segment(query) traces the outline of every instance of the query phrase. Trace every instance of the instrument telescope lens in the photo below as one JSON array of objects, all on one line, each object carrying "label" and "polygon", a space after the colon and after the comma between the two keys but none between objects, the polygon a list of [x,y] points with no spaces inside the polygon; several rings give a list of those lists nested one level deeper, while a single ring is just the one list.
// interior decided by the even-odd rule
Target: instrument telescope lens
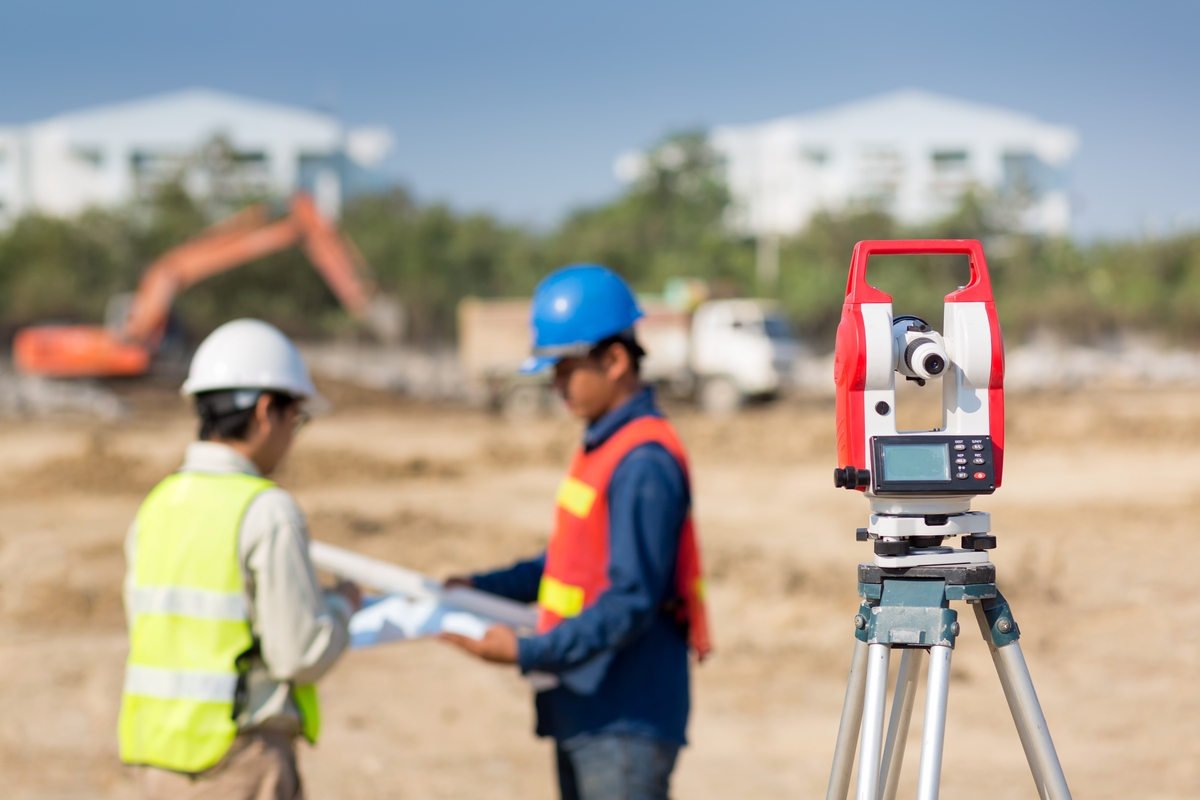
[{"label": "instrument telescope lens", "polygon": [[920,318],[909,315],[895,317],[892,328],[896,360],[895,367],[900,373],[922,385],[926,381],[941,377],[951,363],[942,336]]}]

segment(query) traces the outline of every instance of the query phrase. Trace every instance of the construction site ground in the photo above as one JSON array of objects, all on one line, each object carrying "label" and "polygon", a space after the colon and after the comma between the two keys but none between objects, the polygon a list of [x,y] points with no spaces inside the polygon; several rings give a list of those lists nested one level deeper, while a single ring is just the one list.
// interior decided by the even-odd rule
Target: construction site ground
[{"label": "construction site ground", "polygon": [[[1000,586],[1014,604],[1026,657],[1076,798],[1200,798],[1200,598],[1196,556],[1200,514],[1200,392],[1159,390],[1010,396],[1003,489],[975,506],[992,512]],[[671,410],[693,455],[696,512],[705,550],[717,652],[694,672],[694,714],[673,787],[676,798],[823,798],[851,653],[857,564],[871,555],[853,536],[868,514],[864,499],[831,486],[835,463],[833,402],[791,400],[715,421],[685,408]],[[147,489],[176,466],[194,430],[187,410],[168,389],[127,388],[134,415],[117,423],[66,419],[2,423],[0,447],[0,795],[5,798],[136,798],[136,775],[117,761],[115,729],[126,643],[120,596],[125,531]],[[565,417],[518,423],[474,411],[416,404],[328,385],[336,410],[305,429],[279,481],[294,492],[310,519],[313,537],[440,576],[500,564],[537,551],[546,541],[555,489],[578,435],[578,425]],[[514,669],[480,664],[436,640],[349,653],[322,684],[325,729],[319,748],[300,748],[310,798],[552,798],[550,743],[533,737],[531,694]],[[957,604],[964,633],[954,654],[942,797],[1037,798],[998,682],[967,605]],[[920,725],[917,713],[900,795],[913,795]]]}]

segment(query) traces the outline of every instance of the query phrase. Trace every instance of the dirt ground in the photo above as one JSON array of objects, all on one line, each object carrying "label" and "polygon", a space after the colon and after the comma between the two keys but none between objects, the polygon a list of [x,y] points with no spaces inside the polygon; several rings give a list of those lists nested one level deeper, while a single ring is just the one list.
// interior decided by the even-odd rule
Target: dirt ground
[{"label": "dirt ground", "polygon": [[[975,506],[992,512],[1000,583],[1021,622],[1023,647],[1076,798],[1200,798],[1200,604],[1195,559],[1200,511],[1200,393],[1159,391],[1011,397],[1004,487]],[[681,408],[674,414],[694,460],[696,512],[707,559],[717,654],[694,672],[694,714],[673,791],[677,798],[823,798],[852,646],[856,564],[870,554],[852,535],[868,512],[861,496],[833,489],[833,404],[789,401],[716,422]],[[123,534],[146,490],[176,465],[193,429],[184,408],[167,393],[134,396],[139,413],[117,425],[68,420],[2,424],[0,434],[0,786],[3,798],[136,798],[133,775],[116,760],[115,724],[126,643],[120,600]],[[502,563],[538,550],[547,536],[553,493],[578,434],[577,425],[563,418],[518,424],[470,411],[416,406],[330,387],[338,409],[307,428],[279,481],[297,494],[315,537],[437,575]],[[512,670],[482,665],[436,641],[422,641],[349,654],[322,685],[326,723],[323,743],[301,754],[310,798],[551,798],[550,746],[533,737],[530,692]],[[954,657],[943,787],[944,798],[1037,798],[997,680],[966,606],[957,604],[965,625]],[[919,725],[915,719],[901,796],[913,793]]]}]

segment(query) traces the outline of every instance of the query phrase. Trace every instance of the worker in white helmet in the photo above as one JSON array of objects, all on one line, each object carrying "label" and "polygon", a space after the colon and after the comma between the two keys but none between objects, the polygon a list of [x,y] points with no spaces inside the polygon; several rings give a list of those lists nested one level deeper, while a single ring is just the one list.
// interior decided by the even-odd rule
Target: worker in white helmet
[{"label": "worker in white helmet", "polygon": [[139,765],[146,798],[222,798],[226,800],[292,800],[303,797],[293,744],[299,735],[315,743],[321,725],[315,685],[348,646],[348,618],[362,603],[358,588],[345,582],[328,591],[319,585],[308,552],[308,535],[304,516],[291,496],[266,478],[289,451],[295,432],[308,419],[303,403],[316,395],[304,363],[293,343],[273,326],[247,318],[222,325],[200,345],[181,393],[194,398],[200,438],[188,447],[183,466],[149,493],[127,535],[125,599],[131,641],[119,724],[120,756],[126,763]]}]

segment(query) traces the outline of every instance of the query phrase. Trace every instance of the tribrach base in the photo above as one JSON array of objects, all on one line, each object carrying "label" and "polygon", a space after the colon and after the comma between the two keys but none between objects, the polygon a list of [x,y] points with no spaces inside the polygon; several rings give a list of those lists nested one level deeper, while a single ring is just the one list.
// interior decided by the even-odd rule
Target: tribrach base
[{"label": "tribrach base", "polygon": [[[1007,603],[995,587],[995,566],[989,563],[887,569],[873,564],[859,565],[859,594],[864,600],[855,621],[856,641],[826,800],[847,800],[852,773],[857,772],[856,800],[895,800],[921,662],[926,652],[930,654],[917,793],[918,800],[936,800],[939,792],[952,652],[959,630],[956,611],[949,607],[950,600],[965,600],[972,604],[981,633],[988,646],[1041,800],[1071,800],[1069,791],[1018,641],[1020,633]],[[901,648],[902,657],[886,737],[883,729],[890,649]],[[855,746],[859,751],[855,770]]]}]

